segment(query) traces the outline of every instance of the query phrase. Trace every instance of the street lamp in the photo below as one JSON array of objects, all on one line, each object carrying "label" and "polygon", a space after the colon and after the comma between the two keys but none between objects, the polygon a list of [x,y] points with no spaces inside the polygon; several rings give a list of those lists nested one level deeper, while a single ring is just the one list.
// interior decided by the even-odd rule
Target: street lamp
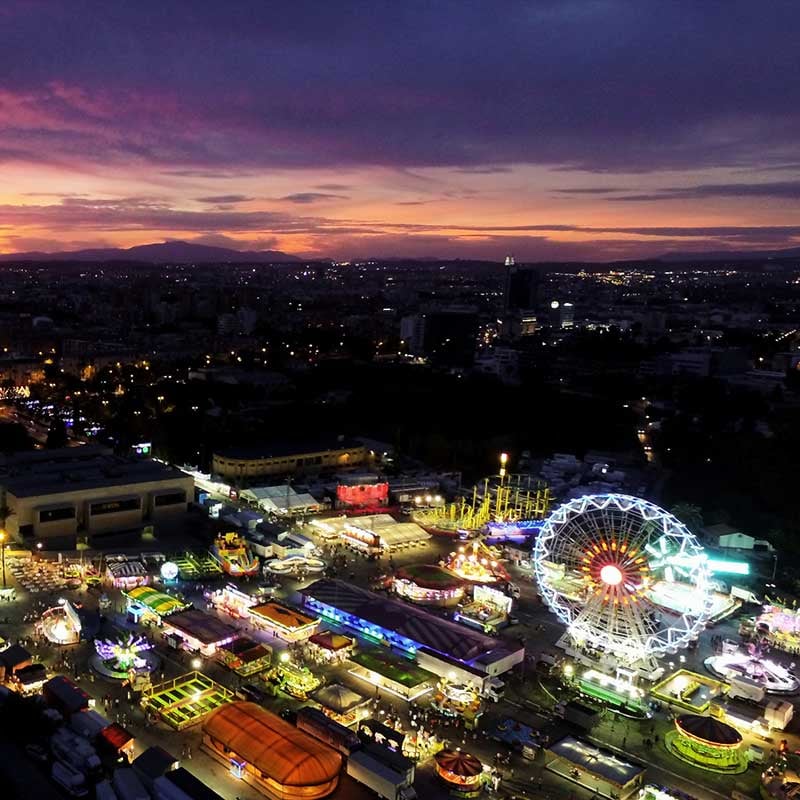
[{"label": "street lamp", "polygon": [[2,567],[3,589],[7,588],[6,578],[6,574],[5,551],[7,534],[5,530],[0,529],[0,549],[1,553],[0,558],[2,561]]}]

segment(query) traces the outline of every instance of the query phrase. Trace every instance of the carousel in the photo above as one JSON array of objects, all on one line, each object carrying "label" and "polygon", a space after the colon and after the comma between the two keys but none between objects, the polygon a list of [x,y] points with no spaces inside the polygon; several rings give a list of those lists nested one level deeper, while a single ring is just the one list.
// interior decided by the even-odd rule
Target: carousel
[{"label": "carousel", "polygon": [[483,704],[476,688],[468,684],[458,684],[443,678],[437,687],[437,691],[431,705],[436,711],[444,716],[463,718],[466,727],[473,728],[483,712]]},{"label": "carousel", "polygon": [[458,547],[458,551],[450,553],[447,561],[443,563],[445,569],[464,580],[476,583],[494,583],[507,582],[511,579],[508,573],[491,550],[479,540],[475,540],[471,545]]},{"label": "carousel", "polygon": [[159,659],[152,651],[154,644],[143,636],[132,633],[120,633],[116,639],[95,639],[95,652],[90,658],[90,664],[93,670],[104,677],[119,680],[131,680],[136,675],[150,675],[159,665]]},{"label": "carousel", "polygon": [[484,770],[482,762],[476,757],[469,753],[457,748],[440,750],[434,757],[436,775],[447,785],[450,790],[456,792],[463,797],[477,796],[480,792],[482,787]]},{"label": "carousel", "polygon": [[666,735],[665,744],[668,750],[676,757],[699,768],[719,773],[736,774],[743,772],[747,769],[747,759],[742,747],[743,738],[736,729],[725,723],[710,717],[693,714],[684,714],[675,719],[675,730]]},{"label": "carousel", "polygon": [[450,571],[438,566],[421,564],[402,567],[398,569],[392,583],[392,589],[399,596],[421,605],[428,605],[442,607],[454,607],[464,598],[465,590],[465,583],[461,578],[454,576]]}]

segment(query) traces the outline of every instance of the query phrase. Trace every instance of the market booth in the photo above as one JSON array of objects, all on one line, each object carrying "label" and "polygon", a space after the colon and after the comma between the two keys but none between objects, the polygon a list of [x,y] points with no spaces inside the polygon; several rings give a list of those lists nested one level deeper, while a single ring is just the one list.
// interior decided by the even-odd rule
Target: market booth
[{"label": "market booth", "polygon": [[218,648],[236,638],[238,634],[236,629],[215,617],[195,609],[190,609],[173,615],[164,621],[164,638],[172,642],[175,647],[181,646],[193,652],[199,652],[207,656],[214,656]]},{"label": "market booth", "polygon": [[302,613],[275,602],[268,602],[250,608],[250,619],[255,626],[270,631],[275,635],[288,642],[294,642],[306,640],[314,634],[319,626],[319,619]]},{"label": "market booth", "polygon": [[347,659],[355,650],[356,642],[353,638],[329,631],[321,631],[311,636],[308,640],[308,645],[310,653],[314,659],[323,663],[331,662],[339,663]]},{"label": "market booth", "polygon": [[218,650],[218,657],[221,663],[239,675],[244,677],[256,674],[265,670],[270,666],[272,657],[272,649],[267,645],[256,641],[246,636],[239,636],[236,638],[220,646]]},{"label": "market booth", "polygon": [[247,702],[238,702],[224,706],[211,715],[203,724],[203,747],[213,758],[227,767],[235,777],[243,780],[270,797],[280,800],[315,800],[331,794],[337,787],[342,764],[341,754],[258,705]]},{"label": "market booth", "polygon": [[340,724],[349,727],[354,725],[362,718],[368,715],[365,707],[369,702],[369,698],[354,691],[343,685],[338,684],[329,684],[313,692],[311,696],[321,707],[322,712]]}]

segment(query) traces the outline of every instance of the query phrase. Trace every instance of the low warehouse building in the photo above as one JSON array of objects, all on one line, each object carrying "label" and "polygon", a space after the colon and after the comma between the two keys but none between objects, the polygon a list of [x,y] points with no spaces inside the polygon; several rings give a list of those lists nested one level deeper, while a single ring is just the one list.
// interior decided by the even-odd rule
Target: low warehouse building
[{"label": "low warehouse building", "polygon": [[342,764],[341,754],[254,703],[238,702],[221,707],[203,723],[203,747],[217,760],[239,777],[269,796],[282,800],[314,800],[325,797],[336,789]]},{"label": "low warehouse building", "polygon": [[0,458],[0,492],[10,512],[7,522],[8,534],[18,542],[30,546],[35,541],[42,543],[45,549],[75,549],[78,536],[87,536],[93,545],[99,545],[110,536],[141,529],[146,524],[162,525],[186,511],[194,493],[194,480],[181,471],[152,460],[143,458],[121,458],[101,446],[85,445],[80,447],[36,451]]}]

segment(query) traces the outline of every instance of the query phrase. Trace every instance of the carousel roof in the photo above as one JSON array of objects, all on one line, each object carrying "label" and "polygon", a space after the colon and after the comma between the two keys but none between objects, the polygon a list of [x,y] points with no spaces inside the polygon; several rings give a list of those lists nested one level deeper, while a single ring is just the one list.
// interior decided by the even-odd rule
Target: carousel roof
[{"label": "carousel roof", "polygon": [[680,732],[709,744],[720,746],[736,746],[742,741],[742,737],[736,729],[729,725],[713,718],[692,714],[683,714],[676,719],[676,726]]},{"label": "carousel roof", "polygon": [[460,777],[473,777],[481,773],[482,769],[482,763],[478,758],[469,753],[458,750],[445,749],[438,752],[434,757],[435,760],[440,769]]}]

